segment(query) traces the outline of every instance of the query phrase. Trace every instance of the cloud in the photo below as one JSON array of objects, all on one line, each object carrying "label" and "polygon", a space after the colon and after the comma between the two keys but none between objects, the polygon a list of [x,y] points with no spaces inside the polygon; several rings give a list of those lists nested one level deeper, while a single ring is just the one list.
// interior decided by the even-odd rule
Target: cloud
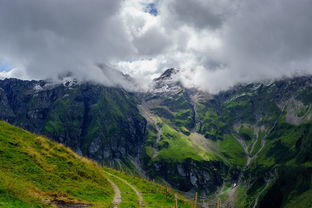
[{"label": "cloud", "polygon": [[220,28],[227,19],[233,12],[235,8],[236,4],[236,0],[218,0],[220,1],[212,0],[184,0],[180,1],[174,0],[176,1],[172,1],[167,5],[170,12],[175,21],[179,21],[183,24],[187,24],[193,27],[200,29],[216,29]]},{"label": "cloud", "polygon": [[312,68],[310,64],[312,52],[312,26],[310,22],[312,15],[310,11],[312,8],[312,2],[305,0],[291,1],[293,0],[265,0],[260,2],[254,0],[250,1],[246,1],[241,9],[239,14],[230,21],[224,31],[223,42],[224,40],[224,53],[233,70],[242,70],[243,73],[248,73],[247,69],[258,75],[267,73],[268,77],[275,74],[283,73],[287,74],[296,70],[304,69],[311,71]]},{"label": "cloud", "polygon": [[[48,78],[56,78],[59,74],[67,72],[72,72],[81,79],[85,77],[102,82],[105,78],[101,71],[95,64],[105,62],[113,58],[123,58],[132,54],[134,50],[123,26],[122,21],[119,16],[121,1],[117,0],[112,1],[92,0],[88,1],[80,0],[55,0],[51,1],[47,0],[29,0],[25,1],[21,0],[12,1],[0,0],[0,56],[10,60],[14,65],[19,66],[16,70],[25,71],[25,77],[21,78],[43,79]],[[106,78],[105,84],[110,84]]]},{"label": "cloud", "polygon": [[108,85],[127,85],[127,80],[118,70],[131,75],[146,90],[152,79],[167,68],[175,67],[182,68],[181,80],[188,87],[195,87],[212,92],[217,92],[230,87],[238,83],[280,78],[297,74],[312,74],[312,25],[310,21],[312,17],[312,2],[308,0],[191,0],[133,0],[129,1],[115,0],[52,0],[18,0],[12,1],[0,0],[0,59],[9,61],[15,68],[8,72],[1,72],[0,77],[17,77],[27,79],[57,78],[61,74],[70,72],[82,80],[93,80]]},{"label": "cloud", "polygon": [[[187,69],[182,71],[185,75],[182,79],[186,86],[197,87],[214,93],[228,88],[236,84],[269,79],[278,79],[288,76],[312,74],[312,41],[311,37],[312,29],[310,22],[312,15],[312,2],[305,0],[294,1],[290,0],[266,0],[262,1],[252,0],[226,1],[183,1],[173,0],[164,7],[166,19],[171,18],[174,29],[173,33],[169,25],[164,23],[166,30],[174,36],[177,31],[184,34],[184,45],[176,42],[179,46],[178,53],[172,52],[172,54],[184,53],[183,57],[189,56],[187,63],[183,58],[176,61],[182,67]],[[173,55],[167,57],[177,57]]]},{"label": "cloud", "polygon": [[167,35],[158,28],[157,27],[154,27],[150,28],[141,35],[134,38],[133,43],[136,48],[137,48],[138,52],[138,54],[143,55],[141,56],[146,55],[150,56],[159,54],[165,51],[166,49],[170,44],[170,40]]},{"label": "cloud", "polygon": [[[246,0],[241,2],[240,8],[232,18],[228,20],[221,31],[220,39],[222,43],[220,50],[219,59],[224,65],[216,70],[202,70],[198,80],[198,85],[204,89],[216,92],[220,90],[226,89],[238,83],[243,83],[257,81],[278,79],[298,75],[312,74],[312,34],[312,26],[310,22],[312,15],[310,11],[312,8],[312,2],[305,0],[291,1],[293,0],[266,0],[262,1],[250,0]],[[202,77],[206,77],[206,85]]]}]

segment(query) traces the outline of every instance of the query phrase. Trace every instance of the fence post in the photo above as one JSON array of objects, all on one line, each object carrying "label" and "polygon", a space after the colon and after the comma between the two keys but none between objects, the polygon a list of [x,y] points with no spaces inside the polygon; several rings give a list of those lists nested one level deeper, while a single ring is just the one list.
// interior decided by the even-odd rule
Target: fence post
[{"label": "fence post", "polygon": [[174,196],[175,196],[175,208],[178,208],[178,201],[176,193]]},{"label": "fence post", "polygon": [[194,208],[197,208],[197,206],[198,194],[199,193],[195,192],[194,203]]},{"label": "fence post", "polygon": [[220,197],[217,202],[217,208],[222,208]]}]

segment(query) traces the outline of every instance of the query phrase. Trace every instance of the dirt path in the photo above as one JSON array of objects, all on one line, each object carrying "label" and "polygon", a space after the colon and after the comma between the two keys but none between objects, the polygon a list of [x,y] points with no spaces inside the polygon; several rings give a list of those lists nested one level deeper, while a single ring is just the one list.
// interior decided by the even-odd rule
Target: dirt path
[{"label": "dirt path", "polygon": [[[112,186],[115,193],[112,203],[113,204],[113,208],[118,208],[120,203],[122,202],[121,192],[117,185],[112,181],[108,178],[107,179],[108,181],[111,185]],[[107,174],[109,174],[108,172]]]},{"label": "dirt path", "polygon": [[110,173],[105,171],[105,173],[115,178],[116,178],[124,183],[130,187],[136,194],[138,198],[139,206],[141,208],[145,208],[143,196],[142,196],[141,192],[140,192],[132,185],[127,181],[124,179],[114,175]]},{"label": "dirt path", "polygon": [[73,203],[67,202],[60,200],[56,200],[52,202],[59,208],[78,208],[91,207],[94,205],[90,204],[78,203]]}]

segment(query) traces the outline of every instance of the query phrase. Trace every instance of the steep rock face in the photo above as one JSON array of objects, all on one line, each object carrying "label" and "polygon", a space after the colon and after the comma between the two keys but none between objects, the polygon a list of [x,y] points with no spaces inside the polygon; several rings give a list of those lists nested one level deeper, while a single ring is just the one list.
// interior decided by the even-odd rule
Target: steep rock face
[{"label": "steep rock face", "polygon": [[208,193],[213,193],[222,185],[224,181],[224,177],[228,174],[228,167],[221,162],[215,161],[199,161],[188,158],[179,163],[169,163],[165,161],[160,161],[153,163],[152,167],[147,170],[149,170],[148,174],[153,177],[161,177],[168,182],[173,186],[182,191],[187,192],[194,190],[200,190],[204,191]]},{"label": "steep rock face", "polygon": [[224,182],[224,178],[229,176],[230,180],[237,179],[229,173],[230,166],[225,164],[215,151],[211,152],[212,149],[217,150],[216,146],[200,135],[196,134],[196,128],[197,124],[196,117],[196,106],[192,99],[193,91],[184,88],[177,78],[179,71],[175,69],[168,69],[158,78],[154,80],[154,90],[142,96],[140,108],[142,115],[144,115],[148,122],[148,132],[147,139],[144,145],[142,158],[146,173],[154,178],[160,177],[172,186],[178,189],[186,192],[193,191],[202,191],[205,193],[212,193],[218,189]]},{"label": "steep rock face", "polygon": [[14,119],[14,114],[8,102],[8,99],[5,91],[1,88],[0,89],[0,109],[1,109],[0,113],[0,117],[5,118],[7,118],[9,120]]},{"label": "steep rock face", "polygon": [[[227,91],[212,95],[193,89],[185,89],[174,77],[178,73],[171,68],[155,80],[155,91],[144,96],[142,103],[141,110],[149,122],[148,137],[145,143],[143,160],[149,175],[160,176],[173,186],[183,191],[198,190],[205,190],[207,194],[222,187],[231,187],[229,193],[229,206],[240,207],[266,206],[270,199],[278,200],[273,193],[278,184],[282,183],[288,188],[281,192],[283,202],[275,205],[283,208],[290,200],[303,195],[311,189],[311,184],[308,180],[295,182],[298,184],[293,186],[286,180],[285,175],[293,177],[297,174],[306,173],[310,171],[311,154],[306,150],[311,146],[310,129],[312,114],[312,76],[288,79],[267,83],[255,83],[237,86]],[[233,194],[246,204],[240,205],[233,203]],[[300,186],[304,187],[291,196],[291,190]],[[221,192],[224,196],[227,192]],[[295,170],[302,170],[300,173]],[[303,174],[301,178],[306,178]],[[204,140],[200,135],[204,136]]]},{"label": "steep rock face", "polygon": [[[307,149],[311,148],[312,141],[311,137],[312,95],[312,77],[308,76],[282,80],[269,83],[256,83],[238,86],[232,89],[209,98],[203,97],[197,101],[198,117],[198,132],[202,134],[207,138],[221,144],[221,150],[233,165],[239,161],[238,155],[233,153],[239,149],[235,149],[232,142],[230,147],[226,144],[230,137],[240,145],[246,162],[240,169],[242,174],[237,188],[233,188],[232,191],[222,192],[223,196],[228,194],[230,207],[295,207],[297,203],[304,207],[308,207],[310,202],[306,196],[311,193],[312,187],[311,182],[306,175],[311,173],[311,154]],[[233,191],[239,201],[231,202]],[[297,181],[297,177],[302,178]]]},{"label": "steep rock face", "polygon": [[[176,188],[185,191],[201,191],[209,194],[221,190],[222,197],[229,195],[229,207],[266,207],[270,200],[283,200],[274,207],[286,207],[290,200],[295,201],[300,199],[311,192],[311,184],[305,176],[311,172],[311,160],[312,76],[301,77],[266,83],[255,83],[237,86],[230,90],[213,95],[193,89],[185,89],[178,80],[179,71],[171,68],[154,81],[155,89],[147,93],[133,94],[118,88],[111,88],[89,83],[80,84],[73,82],[55,85],[44,81],[25,81],[10,79],[0,81],[0,119],[4,120],[37,133],[46,135],[69,146],[79,153],[106,164],[134,168],[143,168],[145,173],[152,178],[160,178]],[[283,197],[277,198],[274,194],[281,184],[286,188],[279,194]],[[292,180],[296,184],[292,186],[286,177],[294,179],[297,174],[304,180]],[[129,160],[138,162],[140,157],[142,167],[135,167]],[[233,200],[233,196],[241,200],[239,205]]]},{"label": "steep rock face", "polygon": [[121,89],[104,87],[99,85],[89,83],[81,84],[53,84],[42,81],[24,81],[13,79],[7,79],[0,82],[1,108],[0,119],[22,127],[36,133],[42,134],[50,137],[70,147],[79,153],[103,163],[113,159],[119,159],[123,160],[129,157],[134,158],[138,156],[145,137],[146,121],[139,113],[136,107],[136,102],[133,97],[127,92]]}]

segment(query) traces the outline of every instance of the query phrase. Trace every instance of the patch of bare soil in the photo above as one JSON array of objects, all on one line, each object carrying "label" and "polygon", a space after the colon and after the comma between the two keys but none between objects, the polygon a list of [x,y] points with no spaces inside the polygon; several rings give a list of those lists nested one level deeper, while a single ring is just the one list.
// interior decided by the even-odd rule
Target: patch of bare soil
[{"label": "patch of bare soil", "polygon": [[67,202],[60,200],[56,200],[52,202],[56,205],[57,205],[58,208],[78,208],[89,207],[93,206],[92,204],[78,203]]}]

